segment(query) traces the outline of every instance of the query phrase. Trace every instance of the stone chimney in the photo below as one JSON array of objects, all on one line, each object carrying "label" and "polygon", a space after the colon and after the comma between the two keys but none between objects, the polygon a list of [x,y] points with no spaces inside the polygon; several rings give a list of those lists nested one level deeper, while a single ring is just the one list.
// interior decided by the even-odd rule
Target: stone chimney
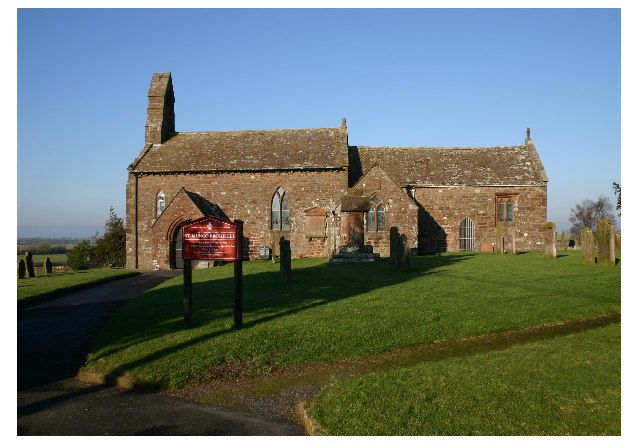
[{"label": "stone chimney", "polygon": [[172,84],[171,73],[167,72],[153,74],[148,94],[148,102],[147,119],[145,129],[145,143],[155,145],[162,144],[175,133],[174,93]]}]

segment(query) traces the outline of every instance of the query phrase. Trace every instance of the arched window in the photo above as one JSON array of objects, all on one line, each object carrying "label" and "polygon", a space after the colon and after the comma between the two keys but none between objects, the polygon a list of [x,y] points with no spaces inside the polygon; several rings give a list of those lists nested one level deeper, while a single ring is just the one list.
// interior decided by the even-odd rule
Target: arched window
[{"label": "arched window", "polygon": [[369,209],[367,216],[367,231],[371,232],[380,231],[385,231],[386,227],[386,214],[384,206],[381,199],[377,195],[371,199]]},{"label": "arched window", "polygon": [[460,223],[459,240],[459,251],[476,251],[475,232],[475,224],[469,217],[465,217]]},{"label": "arched window", "polygon": [[156,218],[160,217],[160,215],[164,212],[165,208],[165,196],[163,192],[159,191],[156,198]]},{"label": "arched window", "polygon": [[290,222],[288,198],[283,188],[279,187],[274,194],[272,198],[271,213],[271,230],[276,231],[290,231]]}]

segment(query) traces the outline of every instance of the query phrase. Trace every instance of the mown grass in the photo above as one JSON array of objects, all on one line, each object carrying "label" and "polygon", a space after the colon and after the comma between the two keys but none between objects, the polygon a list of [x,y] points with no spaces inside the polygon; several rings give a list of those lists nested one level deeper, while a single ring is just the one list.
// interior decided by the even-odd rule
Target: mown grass
[{"label": "mown grass", "polygon": [[315,403],[313,413],[330,435],[617,435],[621,433],[620,413],[621,409],[620,323],[590,331],[462,358],[451,358],[436,362],[427,362],[409,368],[373,373],[356,378],[337,381],[323,391]]},{"label": "mown grass", "polygon": [[120,268],[102,268],[77,271],[57,272],[49,274],[38,274],[33,278],[17,279],[17,296],[19,304],[24,303],[38,301],[50,297],[64,294],[106,281],[126,276],[138,274],[138,272]]},{"label": "mown grass", "polygon": [[412,258],[412,272],[391,270],[388,262],[361,264],[327,264],[322,260],[293,260],[293,282],[288,285],[281,283],[277,264],[261,261],[245,262],[244,313],[245,327],[233,330],[233,266],[193,271],[193,328],[184,328],[182,320],[182,277],[172,279],[130,303],[112,317],[95,341],[83,371],[129,377],[135,385],[168,388],[207,381],[220,373],[212,368],[241,362],[246,374],[255,375],[267,373],[274,368],[354,359],[404,347],[436,341],[520,329],[537,325],[606,315],[620,312],[620,267],[606,268],[581,264],[579,252],[566,252],[554,261],[537,252],[513,256],[492,254],[446,254],[438,256]]}]

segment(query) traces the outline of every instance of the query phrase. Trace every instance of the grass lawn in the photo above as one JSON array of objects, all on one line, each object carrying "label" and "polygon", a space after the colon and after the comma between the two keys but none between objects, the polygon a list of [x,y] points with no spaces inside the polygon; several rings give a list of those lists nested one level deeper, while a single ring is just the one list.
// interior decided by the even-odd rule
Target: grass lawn
[{"label": "grass lawn", "polygon": [[293,260],[292,284],[286,285],[280,281],[279,266],[268,261],[254,261],[244,263],[244,328],[233,330],[233,266],[193,271],[193,328],[184,328],[182,320],[182,277],[172,279],[130,302],[112,317],[95,341],[83,371],[126,377],[135,385],[162,388],[178,387],[212,380],[229,366],[241,367],[245,375],[262,375],[278,368],[356,359],[400,348],[443,340],[522,329],[526,327],[594,317],[620,312],[620,267],[608,268],[582,264],[579,252],[560,252],[558,259],[547,259],[540,253],[519,254],[515,256],[492,254],[450,254],[412,258],[412,272],[391,270],[388,261],[362,264],[328,264],[322,259]]},{"label": "grass lawn", "polygon": [[620,323],[571,335],[462,358],[450,358],[437,362],[427,362],[408,368],[369,374],[361,377],[337,381],[324,390],[316,402],[313,414],[330,435],[617,435],[621,434],[620,417],[621,404],[620,381]]},{"label": "grass lawn", "polygon": [[17,288],[18,303],[29,301],[38,300],[53,295],[62,295],[98,283],[129,275],[134,275],[139,273],[130,270],[119,268],[103,268],[89,270],[58,272],[47,274],[36,274],[35,278],[18,279]]}]

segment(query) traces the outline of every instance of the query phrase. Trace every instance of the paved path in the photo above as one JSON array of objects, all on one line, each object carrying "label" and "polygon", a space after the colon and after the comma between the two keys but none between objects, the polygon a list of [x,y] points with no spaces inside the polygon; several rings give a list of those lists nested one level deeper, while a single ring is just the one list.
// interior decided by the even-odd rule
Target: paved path
[{"label": "paved path", "polygon": [[198,404],[160,394],[124,391],[111,387],[85,384],[73,378],[84,361],[93,337],[112,312],[129,300],[169,278],[177,275],[176,271],[156,271],[107,283],[18,311],[18,435],[279,435],[302,434],[303,430],[299,425],[206,405]]}]

